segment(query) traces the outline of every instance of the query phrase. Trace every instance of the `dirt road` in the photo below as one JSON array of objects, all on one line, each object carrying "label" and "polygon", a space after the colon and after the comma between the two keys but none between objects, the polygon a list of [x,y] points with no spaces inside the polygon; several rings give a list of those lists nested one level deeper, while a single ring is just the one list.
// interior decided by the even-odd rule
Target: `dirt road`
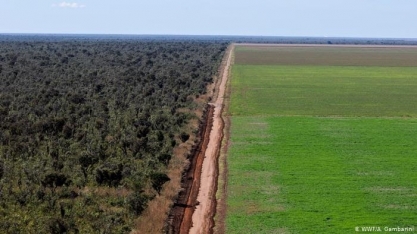
[{"label": "dirt road", "polygon": [[218,174],[218,158],[220,151],[221,144],[223,136],[223,132],[224,122],[221,114],[223,109],[225,92],[231,61],[233,45],[232,45],[227,52],[227,60],[222,70],[221,81],[217,89],[217,94],[214,103],[209,104],[215,107],[214,108],[212,127],[202,167],[201,179],[200,184],[200,188],[197,199],[199,203],[196,208],[192,217],[192,226],[189,232],[190,234],[211,233],[214,226],[214,222],[213,218],[215,214],[216,206],[216,197]]},{"label": "dirt road", "polygon": [[200,144],[194,148],[190,162],[190,166],[186,172],[182,182],[183,188],[171,212],[170,219],[170,228],[168,233],[178,233],[182,234],[195,233],[213,233],[214,222],[213,218],[216,211],[216,199],[217,183],[219,171],[218,166],[218,161],[223,134],[224,123],[221,115],[224,103],[224,97],[231,61],[231,55],[234,47],[233,45],[228,48],[225,55],[225,59],[222,64],[219,78],[216,82],[213,98],[214,102],[209,104],[206,109],[205,119],[200,127]]}]

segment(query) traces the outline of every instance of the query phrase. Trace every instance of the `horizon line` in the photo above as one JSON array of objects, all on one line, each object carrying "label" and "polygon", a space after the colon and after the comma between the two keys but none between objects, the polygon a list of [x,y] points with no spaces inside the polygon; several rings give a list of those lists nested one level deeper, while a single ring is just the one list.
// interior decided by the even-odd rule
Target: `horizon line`
[{"label": "horizon line", "polygon": [[56,36],[153,36],[160,37],[164,36],[179,37],[245,37],[268,38],[300,38],[323,39],[366,39],[389,40],[410,40],[412,41],[417,40],[417,38],[405,37],[406,38],[400,37],[366,37],[344,36],[287,36],[257,35],[242,35],[210,34],[133,34],[125,33],[127,34],[113,33],[14,33],[8,33],[0,32],[0,35],[23,35]]}]

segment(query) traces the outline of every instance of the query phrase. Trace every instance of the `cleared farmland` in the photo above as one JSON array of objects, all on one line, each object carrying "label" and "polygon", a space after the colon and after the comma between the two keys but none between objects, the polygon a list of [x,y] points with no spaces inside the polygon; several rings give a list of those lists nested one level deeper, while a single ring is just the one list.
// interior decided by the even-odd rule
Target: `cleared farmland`
[{"label": "cleared farmland", "polygon": [[[227,233],[355,233],[355,227],[416,227],[417,201],[417,140],[415,136],[417,132],[417,69],[412,66],[417,60],[409,61],[408,57],[417,55],[417,48],[301,47],[270,47],[236,46],[235,64],[232,70],[230,111],[231,117],[231,135],[228,159],[228,211],[226,221]],[[388,52],[396,58],[385,56]],[[324,55],[330,51],[334,56]],[[337,53],[343,58],[337,59]]]},{"label": "cleared farmland", "polygon": [[250,65],[319,65],[332,66],[336,65],[343,66],[368,66],[403,67],[417,66],[417,47],[409,46],[342,46],[336,45],[332,46],[316,45],[278,45],[274,46],[262,45],[256,46],[240,46],[235,49],[236,57],[235,64]]},{"label": "cleared farmland", "polygon": [[258,114],[281,115],[309,115],[332,116],[417,116],[417,84],[416,79],[417,67],[376,67],[336,66],[284,66],[242,65],[236,64],[233,68],[234,77],[232,94],[234,98],[232,104],[232,114],[237,115],[254,115]]}]

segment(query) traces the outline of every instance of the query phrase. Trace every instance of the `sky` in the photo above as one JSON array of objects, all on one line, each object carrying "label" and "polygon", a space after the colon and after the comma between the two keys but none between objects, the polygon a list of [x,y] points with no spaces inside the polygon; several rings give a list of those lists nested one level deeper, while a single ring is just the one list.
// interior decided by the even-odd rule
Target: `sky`
[{"label": "sky", "polygon": [[339,37],[396,38],[417,38],[417,0],[261,0],[128,0],[30,0],[0,0],[0,33],[42,33],[87,34],[146,34],[179,35],[238,35],[261,36]]}]

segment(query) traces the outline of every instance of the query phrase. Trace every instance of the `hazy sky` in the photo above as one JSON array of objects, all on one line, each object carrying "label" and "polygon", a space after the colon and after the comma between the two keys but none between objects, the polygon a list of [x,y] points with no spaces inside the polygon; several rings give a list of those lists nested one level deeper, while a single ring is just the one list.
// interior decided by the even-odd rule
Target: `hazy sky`
[{"label": "hazy sky", "polygon": [[70,0],[66,1],[40,0],[0,0],[0,33],[67,33],[118,34],[170,34],[193,35],[253,35],[276,36],[315,36],[358,37],[413,38],[417,38],[417,0],[266,0],[128,0]]}]

